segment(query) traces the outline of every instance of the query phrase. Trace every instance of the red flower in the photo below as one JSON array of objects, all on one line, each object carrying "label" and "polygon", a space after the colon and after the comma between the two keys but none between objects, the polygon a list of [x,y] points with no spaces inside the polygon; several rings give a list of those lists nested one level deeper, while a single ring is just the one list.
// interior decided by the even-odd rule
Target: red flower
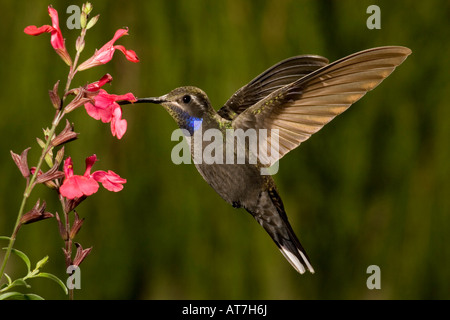
[{"label": "red flower", "polygon": [[116,41],[121,37],[128,34],[128,28],[117,30],[112,40],[106,43],[103,47],[96,51],[92,57],[80,64],[77,70],[81,71],[92,67],[100,65],[105,64],[111,60],[116,49],[122,52],[129,61],[134,62],[140,62],[136,54],[133,50],[126,50],[124,46],[120,45],[114,45],[115,41]]},{"label": "red flower", "polygon": [[35,36],[39,35],[43,33],[51,33],[51,44],[52,46],[65,63],[71,66],[72,62],[69,54],[65,46],[65,42],[60,29],[59,25],[58,12],[53,7],[49,6],[48,8],[48,12],[51,18],[52,22],[52,26],[48,25],[44,25],[38,28],[34,25],[28,26],[24,29],[24,33]]},{"label": "red flower", "polygon": [[86,170],[83,176],[75,175],[73,173],[73,164],[70,157],[65,160],[64,165],[64,170],[66,178],[59,190],[61,195],[69,199],[79,198],[83,196],[88,196],[97,192],[99,187],[98,182],[100,182],[107,190],[117,192],[123,189],[123,185],[127,180],[122,178],[111,170],[107,172],[103,171],[97,171],[91,174],[90,172],[92,167],[97,160],[96,154],[86,158]]},{"label": "red flower", "polygon": [[105,74],[100,80],[93,83],[87,85],[86,89],[91,92],[93,92],[97,91],[103,86],[108,83],[110,83],[113,79],[111,75],[109,74]]},{"label": "red flower", "polygon": [[[113,136],[117,136],[118,139],[121,139],[125,133],[127,129],[127,121],[124,119],[122,119],[122,111],[121,107],[115,107],[113,110],[112,114],[111,125],[111,131]],[[114,105],[118,105],[115,102]],[[133,95],[134,101],[135,99]],[[125,100],[129,100],[131,99],[127,99]],[[119,99],[122,100],[124,99]]]},{"label": "red flower", "polygon": [[97,171],[92,174],[93,178],[97,181],[101,183],[102,183],[103,187],[110,191],[117,192],[122,190],[123,188],[123,184],[126,183],[126,179],[121,178],[121,177],[109,169],[108,172],[102,171]]},{"label": "red flower", "polygon": [[100,120],[104,123],[111,123],[111,131],[113,136],[117,136],[117,138],[121,139],[127,130],[127,121],[122,118],[122,110],[120,106],[116,101],[125,100],[132,102],[137,100],[135,96],[131,93],[128,93],[124,95],[120,95],[108,94],[104,89],[100,89],[103,85],[111,81],[111,76],[107,74],[98,81],[87,86],[87,91],[94,91],[98,90],[98,94],[94,98],[94,104],[89,102],[85,104],[85,108],[88,114],[96,120]]},{"label": "red flower", "polygon": [[98,191],[99,186],[96,180],[91,177],[90,171],[93,165],[97,159],[95,155],[86,158],[86,170],[83,176],[73,174],[73,163],[70,157],[65,160],[64,165],[64,170],[66,178],[63,183],[59,190],[61,195],[69,199],[79,198],[83,196],[83,195],[88,196],[93,194]]}]

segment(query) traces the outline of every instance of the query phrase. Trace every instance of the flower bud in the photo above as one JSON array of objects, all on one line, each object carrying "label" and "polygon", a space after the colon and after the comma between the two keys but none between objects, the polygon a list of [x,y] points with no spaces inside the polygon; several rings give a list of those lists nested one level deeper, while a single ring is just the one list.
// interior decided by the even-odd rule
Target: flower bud
[{"label": "flower bud", "polygon": [[59,96],[58,95],[59,79],[54,86],[53,89],[54,90],[49,90],[49,95],[51,102],[55,109],[59,110],[61,107],[61,100]]},{"label": "flower bud", "polygon": [[71,125],[69,121],[66,118],[66,125],[59,135],[58,135],[51,141],[51,145],[55,147],[56,146],[64,144],[73,140],[77,139],[78,133],[74,132],[73,129],[73,125]]},{"label": "flower bud", "polygon": [[70,67],[72,66],[72,61],[70,55],[65,47],[62,49],[57,49],[55,50],[56,52],[66,64]]},{"label": "flower bud", "polygon": [[88,23],[87,24],[86,28],[87,30],[92,28],[97,22],[99,19],[100,15],[99,14],[90,19]]},{"label": "flower bud", "polygon": [[19,169],[21,173],[25,178],[29,177],[30,173],[30,172],[27,161],[27,155],[28,151],[32,148],[27,148],[22,152],[20,156],[11,151],[10,152],[13,160]]},{"label": "flower bud", "polygon": [[70,199],[66,198],[64,208],[66,212],[69,212],[73,210],[83,201],[88,197],[84,195],[78,198]]},{"label": "flower bud", "polygon": [[42,206],[40,206],[40,200],[38,200],[35,206],[28,212],[22,216],[20,220],[21,224],[27,224],[54,217],[54,215],[50,213],[45,211],[46,204],[44,200]]},{"label": "flower bud", "polygon": [[55,158],[55,161],[59,167],[60,163],[61,164],[64,157],[64,155],[65,147],[63,146],[60,150],[59,149]]},{"label": "flower bud", "polygon": [[68,231],[67,231],[65,226],[62,222],[57,212],[55,214],[56,221],[57,220],[59,232],[61,236],[61,237],[64,241],[68,240]]},{"label": "flower bud", "polygon": [[91,14],[90,13],[93,9],[93,7],[91,3],[87,2],[84,4],[83,4],[82,8],[82,12],[86,14],[87,15]]},{"label": "flower bud", "polygon": [[69,234],[69,238],[73,240],[81,228],[82,224],[83,226],[84,218],[80,219],[76,211],[74,211],[75,215],[75,218]]},{"label": "flower bud", "polygon": [[82,29],[85,29],[87,24],[87,16],[86,12],[83,11],[81,14],[80,19],[80,25]]},{"label": "flower bud", "polygon": [[[46,153],[44,159],[45,161],[49,167],[53,167],[53,147],[50,147]],[[44,129],[43,129],[45,140],[46,141],[48,141],[48,139],[53,139],[55,135],[53,134],[52,138],[51,136],[50,138],[50,131],[52,131],[48,128]],[[45,147],[45,143],[41,140],[38,138],[36,138],[39,145],[43,148]]]},{"label": "flower bud", "polygon": [[[64,177],[64,173],[63,172],[58,170],[59,163],[55,163],[51,169],[44,173],[40,170],[39,171],[36,178],[35,183],[40,184],[38,183],[43,183],[47,185],[49,188],[53,189],[57,189],[56,185],[53,181]],[[34,175],[36,168],[32,167],[30,171]]]},{"label": "flower bud", "polygon": [[39,138],[36,138],[36,140],[38,144],[41,148],[44,148],[45,147],[45,143]]},{"label": "flower bud", "polygon": [[76,41],[76,48],[77,52],[81,52],[83,51],[85,46],[85,42],[84,39],[80,36],[79,36]]},{"label": "flower bud", "polygon": [[48,127],[45,129],[43,129],[44,135],[46,140],[50,137],[50,133],[51,131]]},{"label": "flower bud", "polygon": [[87,249],[83,249],[80,243],[75,243],[76,248],[77,246],[77,251],[75,257],[73,261],[73,265],[78,266],[82,263],[87,256],[88,256],[92,249],[92,247]]},{"label": "flower bud", "polygon": [[87,96],[86,94],[86,90],[84,88],[80,88],[73,92],[77,95],[76,96],[64,109],[65,113],[68,113],[85,104],[89,102],[93,102],[92,98]]}]

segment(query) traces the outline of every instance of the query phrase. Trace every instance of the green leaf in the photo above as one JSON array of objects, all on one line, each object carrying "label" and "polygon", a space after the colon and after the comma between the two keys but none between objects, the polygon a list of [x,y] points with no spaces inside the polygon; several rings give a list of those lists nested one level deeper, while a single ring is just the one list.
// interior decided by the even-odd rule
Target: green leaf
[{"label": "green leaf", "polygon": [[31,288],[31,286],[27,284],[25,280],[22,278],[17,279],[13,281],[11,279],[9,276],[7,276],[8,280],[8,285],[4,284],[0,290],[0,292],[9,290],[13,287],[18,286],[24,286],[28,288]]},{"label": "green leaf", "polygon": [[12,279],[8,276],[10,275],[7,275],[5,272],[4,274],[8,281],[8,285],[9,285],[12,283]]},{"label": "green leaf", "polygon": [[36,294],[29,293],[31,294],[23,294],[23,300],[44,300],[44,298]]},{"label": "green leaf", "polygon": [[[31,267],[31,263],[29,259],[26,254],[19,250],[13,248],[11,249],[12,253],[13,253],[22,259],[25,263],[27,267],[28,273],[30,273]],[[5,247],[4,249],[6,249]]]},{"label": "green leaf", "polygon": [[0,300],[12,299],[21,300],[44,300],[41,296],[34,294],[25,294],[18,292],[9,292],[0,295]]},{"label": "green leaf", "polygon": [[23,296],[23,294],[18,292],[6,292],[8,293],[0,294],[0,300],[5,300],[9,298],[16,298],[16,300],[19,296]]},{"label": "green leaf", "polygon": [[49,257],[47,256],[45,256],[45,257],[36,263],[36,268],[34,269],[38,269],[38,270],[45,265],[48,261]]},{"label": "green leaf", "polygon": [[47,278],[52,280],[59,284],[67,296],[68,293],[68,290],[66,286],[63,281],[56,276],[52,274],[43,272],[41,272],[34,276],[34,278],[38,277]]},{"label": "green leaf", "polygon": [[28,287],[26,288],[31,288],[31,286],[27,284],[25,280],[21,278],[14,280],[10,285],[10,287],[18,286],[22,285]]}]

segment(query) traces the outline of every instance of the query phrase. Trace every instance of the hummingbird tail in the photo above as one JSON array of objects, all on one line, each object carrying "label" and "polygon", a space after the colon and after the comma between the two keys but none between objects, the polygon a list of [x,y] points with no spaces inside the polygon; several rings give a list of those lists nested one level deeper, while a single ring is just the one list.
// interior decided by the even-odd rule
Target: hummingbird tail
[{"label": "hummingbird tail", "polygon": [[289,222],[282,203],[281,199],[275,189],[272,189],[260,195],[259,210],[257,210],[250,212],[271,237],[280,250],[283,255],[298,273],[303,274],[307,270],[312,273],[315,272],[304,249],[294,232]]},{"label": "hummingbird tail", "polygon": [[298,272],[302,274],[307,270],[312,273],[315,272],[304,249],[295,235],[290,226],[288,226],[288,230],[289,237],[288,239],[281,237],[281,240],[279,242],[274,240],[283,255]]}]

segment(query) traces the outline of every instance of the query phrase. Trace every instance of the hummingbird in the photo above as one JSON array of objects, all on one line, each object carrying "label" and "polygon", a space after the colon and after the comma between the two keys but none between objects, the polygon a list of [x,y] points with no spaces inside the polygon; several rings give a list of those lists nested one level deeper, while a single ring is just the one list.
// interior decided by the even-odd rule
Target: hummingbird
[{"label": "hummingbird", "polygon": [[[184,129],[190,140],[192,157],[193,153],[194,136],[197,130],[218,129],[224,136],[226,130],[258,130],[265,129],[277,138],[278,151],[263,159],[259,156],[257,163],[216,163],[194,162],[198,171],[207,183],[227,202],[235,208],[245,208],[270,236],[283,255],[296,271],[302,274],[307,270],[314,274],[314,269],[306,252],[296,235],[290,223],[274,180],[271,175],[261,173],[261,167],[270,167],[290,151],[296,148],[338,115],[346,110],[369,91],[373,89],[392,73],[412,52],[409,48],[398,46],[386,46],[369,49],[355,53],[331,63],[326,58],[316,55],[302,55],[291,57],[276,64],[259,75],[241,88],[217,111],[213,107],[206,93],[201,89],[191,86],[179,87],[162,96],[137,99],[136,103],[151,103],[163,106],[173,118],[180,129]],[[208,146],[202,143],[202,151]],[[246,159],[250,153],[247,147]]]}]

